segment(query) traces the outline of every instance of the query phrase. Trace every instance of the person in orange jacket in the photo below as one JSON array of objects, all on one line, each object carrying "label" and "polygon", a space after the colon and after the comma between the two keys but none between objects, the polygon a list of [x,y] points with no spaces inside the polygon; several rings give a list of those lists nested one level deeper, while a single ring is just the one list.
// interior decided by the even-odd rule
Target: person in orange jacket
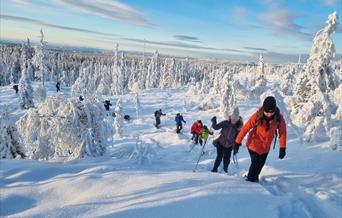
[{"label": "person in orange jacket", "polygon": [[234,154],[238,153],[238,150],[245,135],[249,132],[246,144],[250,155],[251,160],[251,164],[249,170],[246,181],[255,182],[259,182],[259,175],[266,161],[270,148],[272,142],[276,134],[277,129],[279,132],[279,158],[282,159],[286,156],[286,125],[285,120],[280,113],[279,109],[276,104],[276,100],[273,96],[269,96],[263,101],[263,106],[256,111],[249,119],[242,128],[235,140]]}]

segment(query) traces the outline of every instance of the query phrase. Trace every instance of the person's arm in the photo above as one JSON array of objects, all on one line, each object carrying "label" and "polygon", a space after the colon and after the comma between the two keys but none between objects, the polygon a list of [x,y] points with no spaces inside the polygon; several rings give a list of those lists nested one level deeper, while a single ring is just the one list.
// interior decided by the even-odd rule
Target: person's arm
[{"label": "person's arm", "polygon": [[287,133],[286,124],[285,120],[282,115],[280,115],[280,119],[278,128],[279,132],[279,147],[282,148],[286,148],[286,141]]},{"label": "person's arm", "polygon": [[227,125],[227,122],[229,122],[225,120],[217,124],[216,123],[212,123],[212,127],[214,130],[218,130],[222,128]]},{"label": "person's arm", "polygon": [[235,141],[237,144],[241,144],[242,141],[245,136],[250,130],[250,129],[254,128],[256,123],[258,114],[259,113],[258,111],[254,113],[249,119],[242,127],[238,135],[235,140]]}]

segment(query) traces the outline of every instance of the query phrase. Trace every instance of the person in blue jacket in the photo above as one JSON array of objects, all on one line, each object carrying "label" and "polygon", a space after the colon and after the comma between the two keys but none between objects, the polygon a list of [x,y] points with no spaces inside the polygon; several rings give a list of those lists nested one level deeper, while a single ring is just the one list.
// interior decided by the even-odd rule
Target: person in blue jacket
[{"label": "person in blue jacket", "polygon": [[176,118],[175,116],[176,128],[176,133],[179,134],[182,129],[183,125],[182,127],[182,122],[186,123],[186,122],[183,117],[180,113],[177,113]]}]

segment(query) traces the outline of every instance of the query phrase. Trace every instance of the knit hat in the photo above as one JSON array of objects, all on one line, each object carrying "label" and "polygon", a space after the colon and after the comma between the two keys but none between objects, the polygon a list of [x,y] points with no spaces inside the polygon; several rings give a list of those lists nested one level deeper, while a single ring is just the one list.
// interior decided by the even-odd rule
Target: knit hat
[{"label": "knit hat", "polygon": [[269,96],[264,100],[263,105],[263,110],[266,112],[272,113],[276,111],[276,100],[273,96]]},{"label": "knit hat", "polygon": [[234,120],[238,120],[240,117],[239,112],[239,108],[237,107],[236,106],[233,110],[232,114],[231,114],[230,118]]}]

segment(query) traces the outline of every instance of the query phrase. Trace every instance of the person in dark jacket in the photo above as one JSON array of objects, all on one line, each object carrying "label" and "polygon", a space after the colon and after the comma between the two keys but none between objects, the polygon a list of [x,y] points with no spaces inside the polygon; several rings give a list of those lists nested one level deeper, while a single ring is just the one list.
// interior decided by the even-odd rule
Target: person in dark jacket
[{"label": "person in dark jacket", "polygon": [[162,113],[162,109],[158,109],[160,110],[155,111],[154,116],[155,116],[156,124],[155,123],[156,128],[159,128],[160,126],[160,122],[161,124],[160,118],[161,116],[165,116],[167,114]]},{"label": "person in dark jacket", "polygon": [[219,137],[212,142],[216,146],[217,152],[216,160],[215,160],[213,168],[211,171],[213,172],[217,172],[218,168],[221,163],[223,158],[223,168],[226,173],[228,172],[228,166],[230,162],[230,159],[231,153],[235,144],[235,139],[239,132],[243,124],[242,118],[239,115],[239,109],[235,106],[233,113],[229,116],[228,120],[225,120],[217,124],[216,116],[211,119],[212,123],[212,129],[217,130],[221,129],[221,132]]},{"label": "person in dark jacket", "polygon": [[104,106],[106,111],[109,111],[110,107],[112,104],[111,105],[110,100],[105,100],[104,102]]},{"label": "person in dark jacket", "polygon": [[18,90],[18,85],[16,84],[15,86],[14,84],[12,88],[15,90],[16,94],[18,93],[19,89]]},{"label": "person in dark jacket", "polygon": [[268,96],[264,101],[262,107],[252,115],[243,127],[238,135],[235,140],[235,145],[234,152],[237,152],[242,141],[246,134],[249,133],[246,144],[251,159],[251,163],[247,177],[245,181],[255,182],[259,182],[259,175],[266,161],[268,153],[270,149],[271,144],[276,134],[277,129],[279,132],[279,158],[282,159],[286,156],[286,125],[285,120],[280,113],[279,109],[276,105],[276,99],[272,96]]},{"label": "person in dark jacket", "polygon": [[60,81],[57,81],[56,86],[56,92],[59,92],[60,90]]},{"label": "person in dark jacket", "polygon": [[179,134],[183,127],[182,124],[182,122],[186,123],[186,122],[183,117],[180,113],[177,113],[176,118],[175,116],[176,128],[176,133]]}]

